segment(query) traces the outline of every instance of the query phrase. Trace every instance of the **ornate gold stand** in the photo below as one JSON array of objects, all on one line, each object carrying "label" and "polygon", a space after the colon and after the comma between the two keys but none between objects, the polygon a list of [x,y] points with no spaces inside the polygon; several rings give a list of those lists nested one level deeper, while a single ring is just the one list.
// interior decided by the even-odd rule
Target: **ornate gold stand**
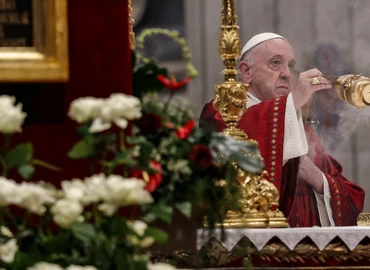
[{"label": "ornate gold stand", "polygon": [[[231,136],[237,140],[248,141],[257,145],[257,142],[249,139],[243,130],[237,128],[237,124],[246,109],[247,96],[249,85],[236,81],[237,70],[235,68],[238,58],[241,52],[241,46],[234,0],[223,0],[221,20],[222,19],[221,33],[219,41],[219,53],[226,68],[223,72],[225,75],[225,80],[216,86],[215,91],[216,96],[214,102],[214,106],[220,113],[227,126],[223,132],[227,135]],[[264,178],[267,174],[266,170],[260,174],[255,174],[239,170],[236,183],[240,185],[241,191],[240,197],[241,211],[229,210],[222,225],[226,228],[244,228],[289,227],[289,226],[282,212],[278,210],[279,192],[276,187]]]},{"label": "ornate gold stand", "polygon": [[370,212],[363,212],[359,214],[357,218],[357,225],[360,226],[370,226]]}]

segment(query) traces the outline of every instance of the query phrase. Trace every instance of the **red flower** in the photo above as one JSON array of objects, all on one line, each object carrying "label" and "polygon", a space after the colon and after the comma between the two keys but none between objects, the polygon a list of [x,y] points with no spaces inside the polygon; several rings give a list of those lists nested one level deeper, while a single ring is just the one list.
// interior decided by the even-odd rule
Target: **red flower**
[{"label": "red flower", "polygon": [[162,126],[162,121],[161,117],[157,114],[153,113],[145,113],[140,119],[136,121],[136,124],[144,136],[155,135]]},{"label": "red flower", "polygon": [[194,145],[189,155],[189,159],[198,167],[201,169],[206,169],[212,166],[213,164],[213,159],[212,154],[210,150],[206,145],[202,145],[198,144],[199,145]]},{"label": "red flower", "polygon": [[191,119],[182,127],[177,128],[176,134],[178,137],[178,138],[182,139],[182,140],[187,138],[188,137],[190,133],[193,129],[195,125],[195,121],[192,119]]},{"label": "red flower", "polygon": [[149,166],[153,169],[157,171],[157,172],[150,174],[149,175],[147,171],[139,170],[135,170],[131,172],[131,177],[137,178],[139,179],[143,179],[147,184],[145,188],[147,191],[151,193],[157,189],[162,180],[162,173],[161,175],[162,169],[161,164],[155,161],[150,161]]},{"label": "red flower", "polygon": [[161,74],[157,76],[158,80],[162,83],[162,85],[172,90],[173,91],[175,91],[187,84],[191,79],[190,77],[186,77],[184,80],[177,82],[176,78],[173,76],[170,77],[172,78],[168,78]]}]

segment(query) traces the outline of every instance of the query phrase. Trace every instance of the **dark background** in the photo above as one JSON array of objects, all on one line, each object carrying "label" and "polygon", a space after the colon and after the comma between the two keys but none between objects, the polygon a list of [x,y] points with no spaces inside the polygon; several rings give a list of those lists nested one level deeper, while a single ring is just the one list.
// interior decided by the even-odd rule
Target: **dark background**
[{"label": "dark background", "polygon": [[[67,114],[70,102],[79,97],[86,96],[107,97],[113,92],[131,93],[131,54],[128,44],[128,17],[127,0],[111,0],[107,1],[95,0],[68,0],[69,61],[70,80],[66,83],[0,83],[0,94],[8,94],[16,96],[18,102],[23,102],[24,111],[28,114],[23,132],[12,136],[11,143],[31,141],[34,145],[34,157],[45,161],[62,168],[63,172],[54,172],[37,166],[36,173],[31,180],[44,180],[54,183],[74,177],[85,177],[88,173],[88,166],[82,161],[75,161],[68,158],[67,153],[79,138],[75,130],[76,124],[68,118]],[[11,177],[17,178],[16,174]]]}]

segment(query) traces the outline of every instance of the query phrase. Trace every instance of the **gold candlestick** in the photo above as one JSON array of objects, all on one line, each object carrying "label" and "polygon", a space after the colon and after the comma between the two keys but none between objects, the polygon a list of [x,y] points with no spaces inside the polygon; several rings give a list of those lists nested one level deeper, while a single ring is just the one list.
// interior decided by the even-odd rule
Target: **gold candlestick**
[{"label": "gold candlestick", "polygon": [[133,24],[135,23],[134,19],[131,18],[132,9],[132,5],[131,0],[128,0],[128,18],[129,36],[129,41],[130,49],[133,50],[135,49],[135,35],[133,29]]},{"label": "gold candlestick", "polygon": [[[241,45],[234,0],[223,0],[221,17],[222,21],[221,32],[219,42],[219,53],[226,68],[223,72],[225,75],[224,81],[215,86],[215,95],[214,106],[219,112],[227,127],[223,132],[227,135],[231,136],[239,140],[248,141],[257,145],[257,142],[248,138],[244,131],[236,127],[238,122],[246,110],[247,96],[249,85],[236,81],[237,70],[235,68],[238,58],[241,52]],[[239,169],[236,183],[240,186],[241,194],[239,199],[241,211],[237,211],[230,209],[227,213],[222,225],[226,228],[243,228],[252,227],[256,228],[271,227],[289,227],[289,226],[282,212],[278,209],[279,193],[278,189],[264,178],[267,174],[266,170],[259,174],[255,174],[243,171]]]}]

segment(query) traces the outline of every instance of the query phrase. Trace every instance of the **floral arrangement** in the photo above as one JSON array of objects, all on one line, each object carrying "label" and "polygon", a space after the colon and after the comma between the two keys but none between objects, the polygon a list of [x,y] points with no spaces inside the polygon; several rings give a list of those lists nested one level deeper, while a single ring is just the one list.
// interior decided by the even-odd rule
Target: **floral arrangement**
[{"label": "floral arrangement", "polygon": [[[12,133],[19,132],[26,116],[21,110],[21,104],[15,105],[14,97],[0,96],[1,111],[0,132],[4,134],[5,144],[0,155],[3,172],[0,183],[0,269],[58,270],[129,269],[169,270],[175,267],[169,264],[152,262],[150,253],[152,245],[168,242],[167,232],[153,226],[153,221],[162,220],[171,224],[174,208],[187,217],[206,217],[210,228],[221,222],[229,206],[237,207],[237,196],[229,196],[237,193],[237,186],[232,184],[238,169],[257,172],[263,167],[259,160],[244,152],[258,153],[255,145],[235,140],[222,134],[202,129],[197,124],[192,114],[192,109],[187,101],[174,96],[177,89],[188,82],[191,77],[182,83],[169,79],[168,70],[158,67],[154,61],[138,61],[134,66],[134,96],[117,93],[107,98],[82,97],[72,102],[68,114],[78,125],[76,130],[82,138],[67,152],[71,159],[85,159],[89,161],[90,174],[83,179],[73,179],[62,181],[58,187],[46,182],[17,182],[7,178],[8,170],[16,169],[25,178],[31,178],[35,163],[55,169],[47,163],[33,160],[31,150],[25,156],[22,149],[32,149],[32,143],[16,145],[11,149],[7,140]],[[168,99],[163,101],[156,94],[161,90],[170,92]]]}]

